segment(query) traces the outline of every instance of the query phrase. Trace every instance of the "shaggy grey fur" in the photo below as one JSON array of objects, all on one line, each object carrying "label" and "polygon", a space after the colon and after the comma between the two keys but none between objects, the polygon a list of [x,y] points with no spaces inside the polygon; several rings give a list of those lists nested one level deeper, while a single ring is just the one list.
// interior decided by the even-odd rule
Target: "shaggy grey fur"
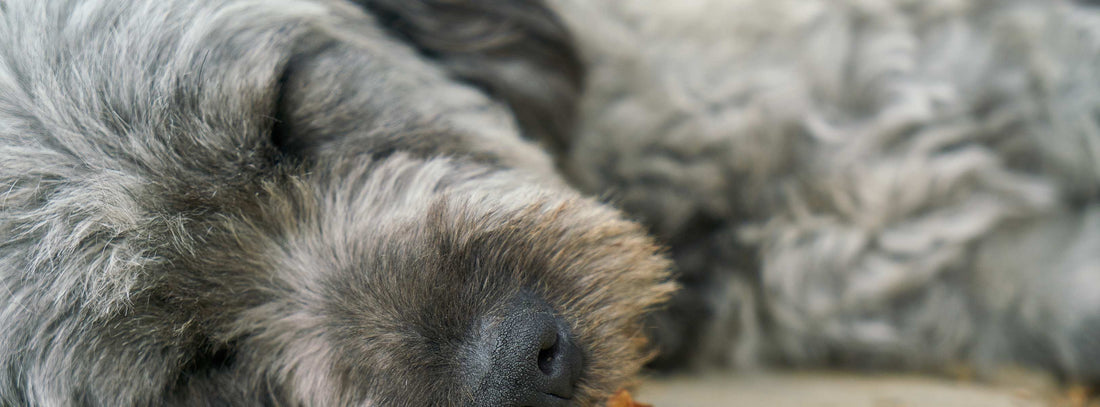
[{"label": "shaggy grey fur", "polygon": [[748,365],[760,363],[930,368],[961,360],[980,364],[1027,363],[1049,368],[1078,380],[1100,380],[1100,113],[1100,10],[1084,4],[1039,0],[896,0],[892,1],[710,0],[629,2],[553,1],[575,33],[591,70],[577,138],[565,163],[574,180],[590,193],[601,193],[642,219],[671,247],[685,288],[655,331],[666,353],[660,364],[721,360]]},{"label": "shaggy grey fur", "polygon": [[[568,323],[585,360],[571,405],[592,406],[627,382],[645,360],[640,315],[667,294],[665,263],[639,228],[609,208],[579,196],[558,179],[546,154],[520,138],[511,110],[527,112],[517,121],[529,130],[538,127],[529,117],[556,117],[572,108],[545,101],[568,101],[580,82],[575,72],[541,82],[545,62],[571,57],[571,50],[546,56],[567,39],[529,48],[508,42],[562,33],[552,18],[529,31],[502,16],[550,17],[533,2],[502,8],[496,18],[448,20],[433,1],[405,12],[384,1],[362,2],[390,22],[427,21],[426,26],[383,25],[351,3],[322,0],[13,0],[0,0],[0,333],[0,405],[239,405],[392,406],[469,405],[478,395],[477,378],[461,376],[464,350],[503,318],[502,308],[519,296],[537,295]],[[464,27],[464,20],[489,33],[439,47],[421,27]],[[512,77],[480,79],[464,71],[472,65],[508,70]],[[508,87],[528,75],[547,86],[515,90]],[[530,132],[554,138],[556,126]],[[525,56],[521,49],[541,50],[539,56]]]},{"label": "shaggy grey fur", "polygon": [[[1077,381],[1100,379],[1100,123],[1100,11],[1084,3],[1035,0],[735,0],[635,2],[551,0],[577,37],[591,76],[581,97],[581,72],[562,26],[536,1],[257,0],[0,0],[0,405],[466,405],[479,396],[459,366],[478,335],[503,320],[502,307],[533,292],[567,320],[587,361],[573,405],[594,405],[627,381],[645,359],[639,318],[670,290],[651,242],[615,211],[577,195],[564,181],[604,197],[645,222],[670,248],[684,289],[652,324],[665,366],[711,362],[937,368],[959,360],[985,366],[1019,362],[1049,368]],[[578,132],[569,132],[578,96],[581,104]],[[520,133],[557,153],[553,160]]]}]

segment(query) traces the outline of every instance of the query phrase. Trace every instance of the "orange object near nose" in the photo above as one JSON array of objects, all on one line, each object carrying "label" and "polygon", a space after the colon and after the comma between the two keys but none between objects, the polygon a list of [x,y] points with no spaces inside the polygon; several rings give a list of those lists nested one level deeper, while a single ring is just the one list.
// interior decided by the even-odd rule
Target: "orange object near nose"
[{"label": "orange object near nose", "polygon": [[629,392],[625,389],[621,389],[612,397],[608,400],[607,407],[653,407],[653,405],[637,403],[633,400]]}]

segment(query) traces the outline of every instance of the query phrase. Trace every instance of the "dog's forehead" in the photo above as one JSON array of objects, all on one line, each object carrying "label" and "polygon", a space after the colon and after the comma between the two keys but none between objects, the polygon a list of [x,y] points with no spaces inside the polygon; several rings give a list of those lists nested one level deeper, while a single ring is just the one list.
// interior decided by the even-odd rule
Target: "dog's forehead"
[{"label": "dog's forehead", "polygon": [[508,167],[534,169],[546,178],[556,178],[552,164],[536,145],[524,140],[510,109],[478,88],[456,80],[436,63],[421,54],[411,45],[376,26],[371,16],[359,14],[361,18],[336,20],[330,25],[322,24],[294,49],[281,78],[280,118],[288,130],[285,142],[293,147],[304,145],[306,154],[334,153],[323,149],[327,141],[357,134],[370,136],[358,140],[372,139],[372,151],[400,150],[432,155],[480,155]]}]

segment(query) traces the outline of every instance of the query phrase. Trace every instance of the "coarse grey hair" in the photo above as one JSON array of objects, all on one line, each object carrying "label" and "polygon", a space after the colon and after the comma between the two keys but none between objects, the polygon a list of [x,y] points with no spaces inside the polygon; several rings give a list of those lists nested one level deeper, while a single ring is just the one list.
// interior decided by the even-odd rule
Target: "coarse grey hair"
[{"label": "coarse grey hair", "polygon": [[483,2],[288,0],[0,0],[0,405],[298,405],[337,406],[512,405],[518,381],[495,386],[487,376],[507,336],[496,328],[519,323],[509,310],[535,303],[568,334],[584,362],[554,405],[593,406],[627,383],[648,357],[640,318],[673,289],[665,274],[667,265],[643,230],[610,207],[581,196],[562,181],[539,142],[552,149],[566,138],[581,83],[581,70],[562,25],[538,1]]},{"label": "coarse grey hair", "polygon": [[1014,362],[1049,369],[1071,380],[1094,381],[1100,376],[1100,206],[1100,80],[1100,11],[1086,2],[1027,0],[808,0],[541,1],[257,0],[154,1],[0,0],[0,296],[0,404],[131,404],[493,405],[463,369],[484,364],[471,349],[508,321],[509,306],[533,293],[568,321],[586,360],[572,405],[593,405],[624,384],[646,359],[641,318],[671,291],[658,250],[637,225],[576,191],[600,196],[635,217],[668,248],[682,289],[648,327],[661,352],[655,367],[725,363],[937,369],[961,361],[985,368]]}]

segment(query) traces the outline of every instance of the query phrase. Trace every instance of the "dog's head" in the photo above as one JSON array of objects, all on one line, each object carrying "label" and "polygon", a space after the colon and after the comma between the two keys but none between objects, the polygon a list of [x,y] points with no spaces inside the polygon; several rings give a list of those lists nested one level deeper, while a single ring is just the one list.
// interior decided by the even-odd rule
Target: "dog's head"
[{"label": "dog's head", "polygon": [[[283,33],[240,33],[229,43],[238,46],[259,45],[245,54],[262,60],[268,46],[288,54],[262,70],[223,54],[204,59],[196,85],[231,100],[234,91],[218,87],[228,82],[256,99],[262,126],[249,150],[264,152],[241,158],[242,172],[224,171],[240,191],[188,192],[188,207],[218,208],[187,228],[202,231],[202,244],[172,255],[171,263],[182,271],[160,294],[192,308],[204,322],[191,331],[206,348],[194,352],[172,390],[181,403],[263,401],[312,405],[593,406],[627,382],[646,359],[641,316],[668,294],[664,262],[643,230],[614,211],[566,188],[537,142],[551,149],[565,149],[574,100],[580,88],[580,71],[566,34],[549,11],[535,2],[363,1],[359,10],[350,4],[332,5],[312,20],[295,22]],[[223,106],[224,112],[201,112],[232,121],[233,111],[213,98],[197,97],[197,105]],[[249,94],[251,74],[264,90]],[[213,294],[189,292],[192,286],[211,287]]]},{"label": "dog's head", "polygon": [[645,358],[640,317],[667,294],[665,264],[644,232],[615,211],[575,193],[556,176],[551,159],[522,133],[555,150],[564,146],[581,72],[562,28],[545,8],[532,1],[474,1],[198,0],[194,1],[0,0],[0,182],[5,188],[0,211],[0,339],[0,365],[0,405],[124,405],[591,406],[627,382]]}]

